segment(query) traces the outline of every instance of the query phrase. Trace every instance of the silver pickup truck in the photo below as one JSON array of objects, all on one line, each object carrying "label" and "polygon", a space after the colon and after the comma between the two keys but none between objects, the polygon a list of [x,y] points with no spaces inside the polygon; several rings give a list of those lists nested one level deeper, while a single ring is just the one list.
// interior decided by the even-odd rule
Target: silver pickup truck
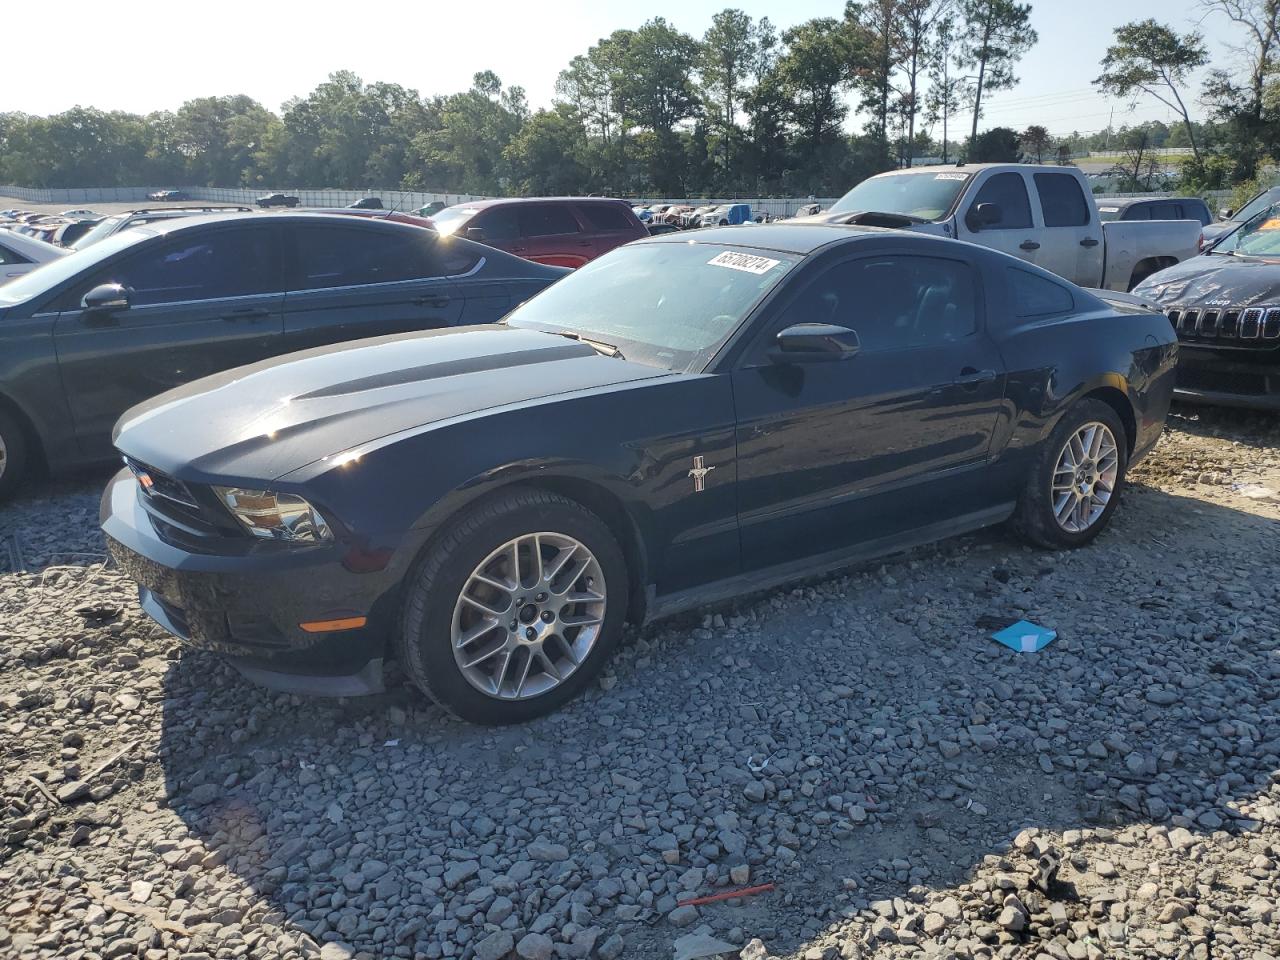
[{"label": "silver pickup truck", "polygon": [[921,167],[879,174],[858,184],[827,211],[801,220],[890,227],[949,236],[994,248],[1026,260],[1082,286],[1127,291],[1153,273],[1198,254],[1202,227],[1198,221],[1101,221],[1088,183],[1075,167],[1019,164],[973,164]]}]

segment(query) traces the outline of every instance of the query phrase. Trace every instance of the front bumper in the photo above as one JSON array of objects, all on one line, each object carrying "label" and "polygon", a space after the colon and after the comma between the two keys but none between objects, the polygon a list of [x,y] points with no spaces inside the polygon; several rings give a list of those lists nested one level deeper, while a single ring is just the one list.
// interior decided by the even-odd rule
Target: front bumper
[{"label": "front bumper", "polygon": [[1266,359],[1239,351],[1240,357],[1226,356],[1223,352],[1182,344],[1175,390],[1175,399],[1192,403],[1280,412],[1280,349],[1268,350]]},{"label": "front bumper", "polygon": [[[196,553],[161,539],[138,498],[137,482],[127,469],[113,479],[102,496],[100,517],[109,550],[119,568],[139,584],[139,600],[144,611],[187,646],[223,654],[250,680],[286,692],[341,696],[378,692],[382,689],[381,667],[386,647],[385,610],[393,606],[399,572],[392,564],[377,572],[353,572],[344,565],[344,545],[332,544],[301,548],[267,542],[233,553]],[[347,616],[368,616],[368,626],[339,632],[309,633],[298,624]]]}]

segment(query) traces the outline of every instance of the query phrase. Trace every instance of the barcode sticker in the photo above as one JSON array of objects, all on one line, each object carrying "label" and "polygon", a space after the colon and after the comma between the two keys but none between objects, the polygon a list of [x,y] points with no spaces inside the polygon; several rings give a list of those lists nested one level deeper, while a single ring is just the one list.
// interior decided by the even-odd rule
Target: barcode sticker
[{"label": "barcode sticker", "polygon": [[726,251],[708,261],[708,265],[715,265],[758,275],[762,275],[780,263],[780,261],[761,256]]}]

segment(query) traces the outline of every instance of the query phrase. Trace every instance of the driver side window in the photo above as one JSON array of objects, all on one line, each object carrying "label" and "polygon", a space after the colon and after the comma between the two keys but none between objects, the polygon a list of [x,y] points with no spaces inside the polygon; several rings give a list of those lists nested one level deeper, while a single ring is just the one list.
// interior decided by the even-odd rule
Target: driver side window
[{"label": "driver side window", "polygon": [[997,205],[1000,209],[1002,216],[999,222],[983,229],[995,230],[1026,229],[1032,227],[1032,216],[1024,178],[1019,172],[1004,172],[990,177],[979,190],[977,195],[970,208],[971,213],[981,204],[989,203]]},{"label": "driver side window", "polygon": [[902,350],[957,341],[974,333],[977,328],[977,296],[973,269],[968,263],[935,257],[897,255],[855,260],[833,265],[816,278],[787,306],[773,333],[800,323],[828,323],[848,328],[857,332],[863,352]]}]

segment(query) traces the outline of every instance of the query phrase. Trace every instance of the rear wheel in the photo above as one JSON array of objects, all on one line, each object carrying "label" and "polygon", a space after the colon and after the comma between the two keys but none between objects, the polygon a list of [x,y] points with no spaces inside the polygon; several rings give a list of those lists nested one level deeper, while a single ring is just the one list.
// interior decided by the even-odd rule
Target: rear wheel
[{"label": "rear wheel", "polygon": [[496,724],[519,722],[550,712],[577,695],[600,671],[618,642],[625,618],[629,587],[625,560],[614,536],[599,518],[574,501],[544,491],[524,489],[499,495],[467,510],[444,532],[410,577],[399,640],[400,658],[407,674],[425,693],[454,715],[474,723]]},{"label": "rear wheel", "polygon": [[8,411],[0,408],[0,501],[6,500],[16,489],[24,477],[28,467],[28,453],[26,437],[21,425]]},{"label": "rear wheel", "polygon": [[1041,546],[1056,549],[1084,546],[1106,527],[1117,505],[1127,466],[1127,440],[1123,425],[1113,408],[1100,400],[1084,399],[1075,404],[1061,419],[1042,448],[1022,494],[1014,519],[1014,526],[1024,537]]}]

